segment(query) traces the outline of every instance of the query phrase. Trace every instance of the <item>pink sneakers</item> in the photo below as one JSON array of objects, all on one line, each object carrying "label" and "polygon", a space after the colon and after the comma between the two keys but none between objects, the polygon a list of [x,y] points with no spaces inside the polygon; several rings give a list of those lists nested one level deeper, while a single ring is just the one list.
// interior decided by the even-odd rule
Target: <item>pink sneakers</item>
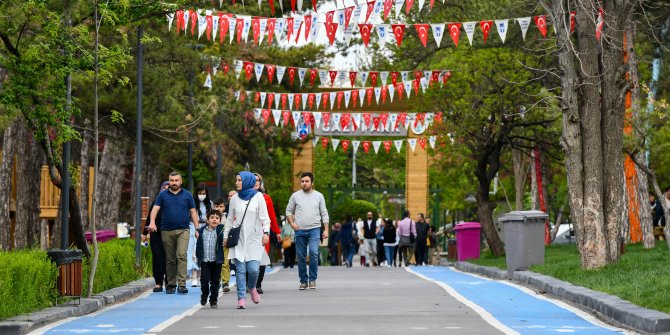
[{"label": "pink sneakers", "polygon": [[258,304],[260,301],[260,297],[259,293],[258,293],[256,288],[252,289],[250,291],[252,301],[254,304]]},{"label": "pink sneakers", "polygon": [[238,309],[245,309],[246,301],[246,299],[244,298],[240,299],[238,299],[237,308]]}]

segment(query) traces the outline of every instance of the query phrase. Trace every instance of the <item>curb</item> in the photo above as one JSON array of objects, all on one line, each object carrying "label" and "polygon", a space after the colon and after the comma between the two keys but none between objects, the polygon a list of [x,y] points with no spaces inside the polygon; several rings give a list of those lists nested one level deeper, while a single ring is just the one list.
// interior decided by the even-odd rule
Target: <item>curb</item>
[{"label": "curb", "polygon": [[522,283],[535,289],[542,293],[546,293],[572,303],[594,314],[617,324],[623,325],[637,331],[653,334],[670,333],[670,314],[665,313],[641,307],[618,297],[565,282],[552,277],[528,271],[516,271],[510,280],[507,275],[507,271],[492,267],[479,266],[468,262],[453,262],[453,266],[460,271],[478,274],[499,280],[507,280]]},{"label": "curb", "polygon": [[90,298],[82,298],[80,305],[75,305],[71,303],[66,303],[44,309],[33,313],[20,315],[9,319],[0,323],[0,334],[7,335],[16,335],[25,334],[49,323],[64,319],[69,317],[73,317],[91,313],[111,304],[128,299],[153,287],[154,283],[153,278],[146,278],[131,282],[123,286],[111,289],[100,293]]}]

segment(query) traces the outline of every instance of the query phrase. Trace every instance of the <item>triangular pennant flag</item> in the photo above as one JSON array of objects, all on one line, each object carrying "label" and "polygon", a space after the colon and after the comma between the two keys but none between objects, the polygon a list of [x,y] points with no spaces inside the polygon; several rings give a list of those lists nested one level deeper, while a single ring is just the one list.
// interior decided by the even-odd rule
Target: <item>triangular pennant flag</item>
[{"label": "triangular pennant flag", "polygon": [[400,72],[399,72],[393,71],[395,72],[391,72],[391,82],[394,87],[396,85],[398,80],[398,76],[400,75]]},{"label": "triangular pennant flag", "polygon": [[280,95],[280,97],[282,109],[288,109],[287,106],[288,98],[288,94],[283,93],[283,94]]},{"label": "triangular pennant flag", "polygon": [[365,93],[368,105],[369,106],[371,106],[374,90],[373,88],[367,88]]},{"label": "triangular pennant flag", "polygon": [[267,125],[269,118],[270,114],[270,110],[268,109],[263,109],[262,112],[263,125]]},{"label": "triangular pennant flag", "polygon": [[274,77],[276,69],[275,65],[266,64],[265,66],[267,70],[268,76],[268,81],[271,85],[272,84]]},{"label": "triangular pennant flag", "polygon": [[348,149],[350,144],[350,140],[343,140],[341,141],[342,145],[343,151],[346,153]]},{"label": "triangular pennant flag", "polygon": [[321,122],[322,118],[322,112],[312,112],[312,115],[314,119],[314,123],[315,127],[320,127]]},{"label": "triangular pennant flag", "polygon": [[243,35],[244,42],[246,43],[248,39],[248,35],[251,28],[251,17],[249,16],[245,16],[243,17],[244,21],[244,24],[242,33]]},{"label": "triangular pennant flag", "polygon": [[412,6],[413,6],[414,0],[407,0],[405,1],[406,5],[405,10],[407,15],[408,15],[410,11]]},{"label": "triangular pennant flag", "polygon": [[570,20],[570,33],[573,33],[574,31],[576,19],[576,11],[571,11],[570,14],[569,18]]},{"label": "triangular pennant flag", "polygon": [[310,86],[314,86],[316,77],[317,77],[318,71],[319,70],[313,69],[309,69],[309,74]]},{"label": "triangular pennant flag", "polygon": [[357,6],[352,6],[345,8],[344,13],[345,17],[344,26],[345,30],[348,26],[349,28],[349,23],[353,12],[354,10]]},{"label": "triangular pennant flag", "polygon": [[368,47],[368,46],[370,39],[371,30],[373,25],[371,24],[359,24],[359,31],[361,35],[361,37],[366,47]]},{"label": "triangular pennant flag", "polygon": [[287,33],[287,41],[290,41],[291,39],[292,34],[294,30],[295,17],[288,17],[287,19],[286,17]]},{"label": "triangular pennant flag", "polygon": [[524,17],[522,18],[517,18],[517,22],[518,22],[522,32],[522,36],[525,41],[526,34],[530,24],[531,18],[529,17]]},{"label": "triangular pennant flag", "polygon": [[212,11],[207,9],[205,18],[206,22],[206,36],[208,41],[211,41],[213,26],[213,22]]},{"label": "triangular pennant flag", "polygon": [[482,31],[483,35],[484,43],[487,41],[490,30],[493,24],[493,21],[480,21],[480,27]]},{"label": "triangular pennant flag", "polygon": [[349,75],[349,71],[338,71],[337,80],[337,82],[341,85],[345,84]]},{"label": "triangular pennant flag", "polygon": [[316,147],[317,143],[319,143],[321,139],[319,136],[314,136],[312,139],[313,148],[314,147]]},{"label": "triangular pennant flag", "polygon": [[370,16],[374,10],[375,1],[373,0],[374,1],[369,1],[367,2],[367,6],[366,17],[364,22],[367,23],[369,20]]},{"label": "triangular pennant flag", "polygon": [[426,0],[419,0],[419,11],[421,11],[424,5],[425,1]]},{"label": "triangular pennant flag", "polygon": [[208,73],[206,77],[206,78],[205,82],[203,86],[206,87],[210,89],[212,88],[212,79],[210,74]]},{"label": "triangular pennant flag", "polygon": [[333,110],[336,99],[337,92],[330,92],[329,94],[329,98],[331,105],[330,109]]},{"label": "triangular pennant flag", "polygon": [[275,126],[279,126],[279,122],[281,118],[281,110],[277,109],[273,109],[272,112],[273,117],[275,124]]},{"label": "triangular pennant flag", "polygon": [[327,109],[327,103],[329,98],[329,94],[327,93],[322,93],[321,96],[321,100],[323,104],[322,107],[322,109]]},{"label": "triangular pennant flag", "polygon": [[398,153],[402,152],[401,151],[403,140],[395,140],[393,141]]},{"label": "triangular pennant flag", "polygon": [[408,81],[408,75],[409,71],[401,71],[401,74],[402,82],[404,82]]},{"label": "triangular pennant flag", "polygon": [[309,127],[312,120],[312,113],[310,112],[303,112],[303,119],[305,123],[306,126]]},{"label": "triangular pennant flag", "polygon": [[360,145],[360,141],[358,140],[351,140],[354,154],[358,152],[357,151]]},{"label": "triangular pennant flag", "polygon": [[262,44],[267,28],[267,23],[268,19],[266,18],[261,18],[259,19],[260,23],[260,38],[258,43],[261,44]]},{"label": "triangular pennant flag", "polygon": [[[265,92],[260,92],[261,102],[261,107],[265,105],[266,97],[267,97],[267,93]],[[267,107],[270,108],[270,106]]]},{"label": "triangular pennant flag", "polygon": [[342,91],[338,91],[336,95],[337,103],[337,108],[340,109],[341,109],[341,105],[342,101],[344,98],[344,92]]},{"label": "triangular pennant flag", "polygon": [[333,146],[333,151],[337,151],[336,150],[340,142],[340,140],[338,139],[333,138],[332,140],[331,138],[332,148]]},{"label": "triangular pennant flag", "polygon": [[403,83],[404,87],[404,90],[407,95],[408,99],[410,97],[411,93],[412,86],[412,82],[405,82]]},{"label": "triangular pennant flag", "polygon": [[[595,35],[597,40],[599,41],[601,37],[602,32],[604,23],[603,9],[599,7],[598,11],[598,15],[596,23],[596,30]],[[546,31],[546,18],[544,23],[545,27],[545,32],[542,37],[545,37]],[[536,18],[536,24],[538,21],[537,16]],[[538,27],[539,29],[539,25],[538,23]]]},{"label": "triangular pennant flag", "polygon": [[472,42],[475,29],[477,23],[475,22],[463,22],[463,26],[469,41],[470,45],[472,45]]},{"label": "triangular pennant flag", "polygon": [[368,129],[370,128],[371,114],[369,113],[362,113],[363,119],[363,121],[364,129]]},{"label": "triangular pennant flag", "polygon": [[340,127],[340,129],[344,130],[348,129],[349,126],[351,122],[351,115],[348,113],[343,113],[338,123]]},{"label": "triangular pennant flag", "polygon": [[357,72],[353,71],[350,71],[349,73],[349,77],[350,83],[352,88],[355,87],[355,81],[357,76]]},{"label": "triangular pennant flag", "polygon": [[418,140],[419,144],[421,147],[421,148],[425,150],[426,142],[427,142],[425,137],[420,137]]},{"label": "triangular pennant flag", "polygon": [[403,4],[406,1],[404,0],[395,0],[395,17],[397,20],[401,12]]},{"label": "triangular pennant flag", "polygon": [[351,93],[352,107],[356,107],[357,102],[359,94],[358,90],[352,90],[350,91]]},{"label": "triangular pennant flag", "polygon": [[256,120],[256,121],[260,123],[261,118],[262,114],[262,109],[258,108],[254,108],[254,117]]},{"label": "triangular pennant flag", "polygon": [[236,77],[239,79],[240,74],[242,70],[244,67],[244,62],[240,60],[234,60],[235,70]]},{"label": "triangular pennant flag", "polygon": [[247,81],[250,80],[252,74],[254,70],[254,63],[250,62],[244,62],[244,69]]},{"label": "triangular pennant flag", "polygon": [[[345,104],[345,108],[348,108],[349,102],[351,95],[352,91],[351,91],[348,90],[343,92],[344,100]],[[338,109],[339,107],[339,101],[338,103]]]},{"label": "triangular pennant flag", "polygon": [[219,43],[222,44],[225,37],[228,32],[230,23],[229,20],[228,16],[221,13],[219,15]]},{"label": "triangular pennant flag", "polygon": [[293,111],[292,114],[293,121],[296,128],[296,130],[300,119],[301,113],[299,112]]},{"label": "triangular pennant flag", "polygon": [[381,87],[374,87],[374,91],[376,99],[376,103],[379,104],[379,102],[381,94]]},{"label": "triangular pennant flag", "polygon": [[[175,14],[175,13],[167,13],[166,16],[168,20],[168,31],[172,30],[171,29],[172,24]],[[177,14],[181,14],[179,10],[176,13]],[[178,21],[179,22],[180,22],[179,18]]]},{"label": "triangular pennant flag", "polygon": [[361,123],[360,125],[361,117],[361,113],[353,113],[352,120],[353,118],[354,128],[360,127]]},{"label": "triangular pennant flag", "polygon": [[253,37],[254,41],[254,44],[257,45],[259,44],[259,38],[261,34],[260,27],[260,18],[252,18],[252,24],[251,22],[252,28]]},{"label": "triangular pennant flag", "polygon": [[384,21],[387,20],[388,16],[393,5],[393,0],[384,0],[383,9],[383,15]]},{"label": "triangular pennant flag", "polygon": [[369,151],[371,143],[370,141],[363,141],[362,144],[364,152],[365,153],[367,154]]},{"label": "triangular pennant flag", "polygon": [[291,112],[287,110],[283,110],[285,111],[282,111],[283,122],[283,126],[286,127],[290,125],[291,117]]},{"label": "triangular pennant flag", "polygon": [[536,25],[540,32],[544,39],[545,38],[546,38],[547,27],[546,26],[546,17],[543,15],[537,15],[539,16],[535,16],[534,18]]},{"label": "triangular pennant flag", "polygon": [[330,83],[331,88],[334,84],[334,82],[337,77],[337,71],[329,71]]},{"label": "triangular pennant flag", "polygon": [[254,65],[254,69],[257,81],[258,82],[260,82],[261,76],[264,68],[264,64],[262,63],[255,63]]},{"label": "triangular pennant flag", "polygon": [[387,71],[381,71],[379,74],[380,77],[382,82],[382,85],[387,85],[387,81],[389,76],[389,72]]},{"label": "triangular pennant flag", "polygon": [[321,137],[321,142],[323,150],[324,149],[326,149],[328,144],[328,138],[323,137],[322,139]]},{"label": "triangular pennant flag", "polygon": [[416,147],[417,141],[417,139],[415,138],[408,138],[407,141],[409,145],[412,150],[412,152],[414,152]]},{"label": "triangular pennant flag", "polygon": [[[275,96],[275,94],[273,93],[268,93],[267,96],[268,104],[268,108],[272,108],[272,104],[274,100]],[[275,108],[279,107],[278,106],[276,102],[275,103]]]},{"label": "triangular pennant flag", "polygon": [[198,16],[197,23],[198,21],[198,39],[202,38],[201,37],[205,32],[207,28],[207,19],[205,15],[202,15],[196,12]]},{"label": "triangular pennant flag", "polygon": [[303,110],[306,110],[306,105],[308,98],[309,94],[307,93],[302,93],[301,95],[302,107]]},{"label": "triangular pennant flag", "polygon": [[381,141],[372,141],[373,147],[376,155],[377,154],[378,154],[379,149],[381,144]]},{"label": "triangular pennant flag", "polygon": [[[269,44],[271,45],[273,40],[273,38],[275,31],[276,20],[275,18],[271,18],[267,20],[268,43]],[[272,1],[274,0],[269,0]]]},{"label": "triangular pennant flag", "polygon": [[401,46],[402,41],[404,34],[404,33],[406,26],[405,24],[392,24],[391,26],[398,46]]},{"label": "triangular pennant flag", "polygon": [[508,19],[505,19],[501,20],[495,20],[495,24],[499,35],[503,44],[505,41],[508,28]]},{"label": "triangular pennant flag", "polygon": [[321,104],[322,95],[320,94],[315,94],[315,98],[316,102],[315,107],[318,109]]},{"label": "triangular pennant flag", "polygon": [[305,40],[307,40],[310,32],[311,31],[312,21],[312,16],[310,15],[305,15],[304,18],[305,28],[305,32],[304,37],[305,35]]},{"label": "triangular pennant flag", "polygon": [[372,72],[369,72],[369,77],[371,81],[371,84],[373,87],[376,86],[377,82],[377,80],[379,73],[374,71],[370,71]]},{"label": "triangular pennant flag", "polygon": [[447,26],[449,30],[450,35],[455,46],[457,47],[458,45],[460,33],[461,24],[459,23],[448,23]]},{"label": "triangular pennant flag", "polygon": [[326,32],[330,45],[332,46],[334,42],[335,36],[337,29],[338,25],[337,23],[333,23],[327,24],[329,23],[323,23],[325,24]]},{"label": "triangular pennant flag", "polygon": [[369,75],[369,72],[365,71],[361,71],[363,72],[358,72],[360,73],[361,81],[362,81],[361,84],[363,87],[365,86]]},{"label": "triangular pennant flag", "polygon": [[432,32],[438,48],[440,47],[441,41],[444,34],[444,30],[445,24],[443,23],[441,24],[431,24]]},{"label": "triangular pennant flag", "polygon": [[335,13],[334,9],[333,11],[330,11],[326,12],[326,18],[324,23],[329,24],[333,23]]},{"label": "triangular pennant flag", "polygon": [[288,67],[289,83],[289,84],[292,88],[294,80],[297,73],[297,68],[293,67]]},{"label": "triangular pennant flag", "polygon": [[436,141],[436,135],[435,137],[434,135],[429,137],[429,143],[432,149],[436,148],[435,147]]},{"label": "triangular pennant flag", "polygon": [[377,24],[379,25],[375,25],[380,42],[382,42],[383,43],[387,37],[387,33],[389,28],[389,25],[385,24]]},{"label": "triangular pennant flag", "polygon": [[389,116],[390,129],[394,131],[397,129],[398,119],[398,115],[395,113],[391,113]]},{"label": "triangular pennant flag", "polygon": [[382,103],[386,103],[387,91],[386,86],[381,86],[381,95]]},{"label": "triangular pennant flag", "polygon": [[391,148],[392,146],[392,142],[389,140],[385,140],[387,141],[383,141],[383,143],[386,153],[390,153]]},{"label": "triangular pennant flag", "polygon": [[394,97],[395,89],[394,85],[391,85],[387,86],[390,99],[390,102],[393,102]]},{"label": "triangular pennant flag", "polygon": [[360,99],[360,107],[362,107],[364,103],[366,94],[366,89],[361,88],[361,89],[358,90],[358,94]]},{"label": "triangular pennant flag", "polygon": [[414,24],[415,28],[417,32],[419,38],[424,47],[428,46],[427,45],[428,35],[428,30],[429,24]]},{"label": "triangular pennant flag", "polygon": [[298,68],[298,73],[300,81],[300,84],[302,87],[304,80],[307,70],[306,68]]},{"label": "triangular pennant flag", "polygon": [[288,106],[289,109],[293,109],[294,104],[294,100],[295,96],[294,94],[289,94],[287,95],[288,101]]},{"label": "triangular pennant flag", "polygon": [[286,70],[286,66],[276,66],[277,81],[279,85],[280,84],[281,84],[284,74]]}]

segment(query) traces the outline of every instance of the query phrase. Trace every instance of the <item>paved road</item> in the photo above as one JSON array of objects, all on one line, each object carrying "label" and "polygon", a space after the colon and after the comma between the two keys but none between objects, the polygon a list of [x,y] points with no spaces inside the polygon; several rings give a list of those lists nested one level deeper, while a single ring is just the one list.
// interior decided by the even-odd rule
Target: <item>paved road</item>
[{"label": "paved road", "polygon": [[32,334],[194,334],[202,335],[227,333],[238,334],[448,334],[548,334],[564,333],[585,334],[622,334],[622,330],[607,326],[563,304],[546,299],[529,290],[509,284],[459,272],[445,267],[379,268],[360,268],[321,267],[319,272],[318,289],[314,291],[298,291],[297,269],[282,269],[266,276],[261,304],[255,306],[249,301],[246,310],[235,310],[236,297],[233,291],[219,299],[219,309],[201,308],[199,304],[199,289],[194,287],[188,295],[145,294],[138,298],[88,316],[70,319],[36,330]]}]

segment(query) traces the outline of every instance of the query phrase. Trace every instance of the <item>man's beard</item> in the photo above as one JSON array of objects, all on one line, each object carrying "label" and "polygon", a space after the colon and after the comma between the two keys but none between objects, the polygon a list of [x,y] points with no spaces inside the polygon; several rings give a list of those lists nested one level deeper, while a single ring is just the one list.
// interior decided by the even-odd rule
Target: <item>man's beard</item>
[{"label": "man's beard", "polygon": [[172,189],[170,190],[176,191],[181,187],[177,185],[173,185],[169,187]]}]

